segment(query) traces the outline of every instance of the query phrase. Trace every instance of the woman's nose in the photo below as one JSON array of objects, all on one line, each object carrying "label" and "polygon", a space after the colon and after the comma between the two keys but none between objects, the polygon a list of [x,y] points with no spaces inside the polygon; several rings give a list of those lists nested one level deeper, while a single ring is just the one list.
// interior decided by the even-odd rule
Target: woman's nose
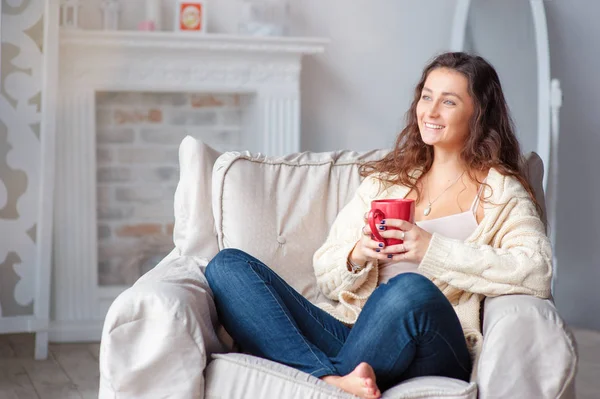
[{"label": "woman's nose", "polygon": [[439,111],[438,104],[436,103],[432,103],[428,110],[427,114],[431,117],[435,117],[439,116]]}]

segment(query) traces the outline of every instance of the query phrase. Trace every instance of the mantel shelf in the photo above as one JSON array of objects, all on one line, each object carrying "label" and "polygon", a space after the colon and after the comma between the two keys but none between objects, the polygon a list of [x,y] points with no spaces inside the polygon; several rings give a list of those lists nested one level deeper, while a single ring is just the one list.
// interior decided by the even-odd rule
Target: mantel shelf
[{"label": "mantel shelf", "polygon": [[180,32],[157,31],[153,32],[133,31],[112,31],[90,30],[61,29],[60,36],[62,45],[114,47],[126,48],[177,49],[207,50],[229,52],[233,51],[269,53],[287,53],[307,55],[323,53],[330,40],[325,38],[303,37],[262,37],[219,34],[203,34]]}]

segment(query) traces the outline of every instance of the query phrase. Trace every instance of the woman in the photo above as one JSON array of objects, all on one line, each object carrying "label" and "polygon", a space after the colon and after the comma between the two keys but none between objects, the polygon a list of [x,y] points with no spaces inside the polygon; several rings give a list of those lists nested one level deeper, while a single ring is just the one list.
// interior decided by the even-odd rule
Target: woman
[{"label": "woman", "polygon": [[[545,298],[550,296],[551,266],[551,249],[533,192],[523,173],[519,148],[497,73],[483,58],[461,53],[446,53],[435,58],[424,70],[407,117],[407,126],[399,135],[394,150],[381,160],[363,165],[362,173],[365,178],[353,198],[339,213],[324,244],[316,251],[313,263],[319,289],[336,304],[312,305],[260,261],[239,250],[222,250],[207,267],[206,276],[213,291],[220,320],[244,351],[295,367],[362,398],[378,398],[382,391],[408,378],[430,375],[445,376],[470,381],[481,345],[479,310],[483,297],[510,294],[527,294]],[[372,200],[384,198],[413,198],[416,204],[416,223],[392,219],[384,220],[379,227],[382,237],[404,239],[403,244],[386,247],[371,238],[371,231],[364,218]]]}]

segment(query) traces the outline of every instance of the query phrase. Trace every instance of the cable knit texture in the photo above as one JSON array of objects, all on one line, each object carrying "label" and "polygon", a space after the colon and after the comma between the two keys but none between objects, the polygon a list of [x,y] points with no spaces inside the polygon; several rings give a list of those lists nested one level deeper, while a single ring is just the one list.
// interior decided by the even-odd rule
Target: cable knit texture
[{"label": "cable knit texture", "polygon": [[[527,294],[542,298],[549,298],[552,273],[551,245],[537,211],[526,190],[516,179],[500,174],[496,169],[490,169],[484,190],[484,217],[474,232],[464,241],[447,238],[434,232],[427,252],[419,266],[420,272],[432,280],[453,305],[460,321],[475,365],[478,359],[483,338],[480,329],[480,303],[486,297],[514,294]],[[356,322],[362,308],[378,284],[378,268],[376,262],[369,262],[359,274],[348,271],[346,264],[347,257],[361,236],[361,229],[364,224],[363,215],[369,210],[372,199],[403,198],[409,193],[409,188],[400,185],[386,186],[375,174],[364,179],[353,198],[339,213],[324,244],[314,254],[313,264],[318,286],[327,297],[335,301],[335,305],[324,303],[318,305],[339,320],[350,325]],[[474,380],[476,367],[471,378]],[[412,177],[418,178],[418,171]]]}]

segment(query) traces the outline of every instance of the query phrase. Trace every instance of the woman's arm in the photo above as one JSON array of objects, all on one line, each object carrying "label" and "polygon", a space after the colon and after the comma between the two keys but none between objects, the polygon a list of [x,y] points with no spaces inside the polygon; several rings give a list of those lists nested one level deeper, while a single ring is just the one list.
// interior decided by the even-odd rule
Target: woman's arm
[{"label": "woman's arm", "polygon": [[550,241],[546,235],[544,226],[537,214],[534,204],[527,196],[516,196],[509,199],[502,208],[491,211],[494,215],[489,227],[485,225],[481,234],[490,236],[490,246],[476,243],[468,243],[444,237],[438,234],[433,234],[430,244],[419,266],[419,270],[451,285],[466,291],[491,296],[497,296],[507,294],[528,294],[543,298],[549,298],[552,273],[552,257]]},{"label": "woman's arm", "polygon": [[367,262],[363,269],[355,274],[347,268],[347,258],[361,236],[361,229],[364,225],[364,215],[370,207],[371,197],[377,189],[379,184],[375,177],[368,176],[360,185],[352,199],[337,215],[325,242],[315,253],[313,259],[313,265],[318,285],[324,295],[333,300],[337,300],[339,291],[356,291],[366,281],[370,278],[375,279],[377,271],[375,262]]}]

